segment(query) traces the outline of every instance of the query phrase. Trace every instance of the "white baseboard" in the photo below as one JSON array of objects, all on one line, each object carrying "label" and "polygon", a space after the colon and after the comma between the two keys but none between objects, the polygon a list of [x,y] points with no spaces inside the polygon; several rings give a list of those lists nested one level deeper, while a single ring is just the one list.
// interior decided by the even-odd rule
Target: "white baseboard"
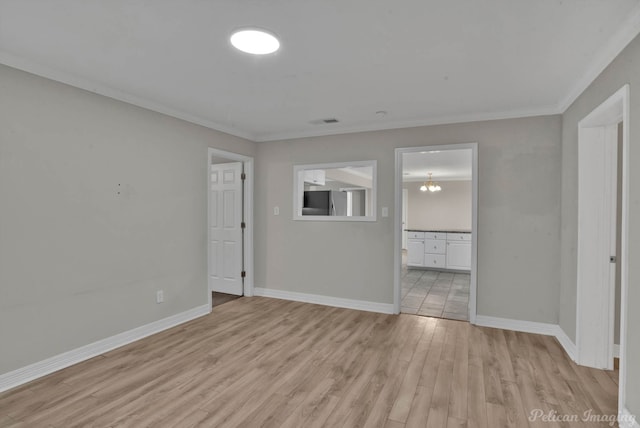
[{"label": "white baseboard", "polygon": [[622,412],[618,417],[619,428],[640,428],[640,425],[637,420],[635,415],[632,415],[629,410],[625,407]]},{"label": "white baseboard", "polygon": [[575,343],[573,342],[559,325],[556,325],[557,331],[555,336],[569,356],[575,363],[577,359],[577,349]]},{"label": "white baseboard", "polygon": [[569,338],[559,325],[555,324],[526,321],[477,315],[475,324],[480,326],[504,329],[509,330],[552,336],[556,337],[559,342],[571,359],[574,361],[576,360],[576,347],[572,340]]},{"label": "white baseboard", "polygon": [[389,304],[365,301],[341,298],[319,295],[295,292],[272,289],[268,288],[254,287],[254,296],[260,296],[294,301],[317,304],[328,306],[375,312],[389,314],[393,314],[393,303]]},{"label": "white baseboard", "polygon": [[0,393],[28,382],[117,348],[170,328],[210,313],[211,309],[210,305],[204,305],[124,332],[52,357],[42,361],[0,375]]},{"label": "white baseboard", "polygon": [[516,331],[546,335],[551,335],[555,336],[557,324],[552,324],[535,322],[493,317],[481,315],[476,315],[476,325],[487,327],[497,328]]}]

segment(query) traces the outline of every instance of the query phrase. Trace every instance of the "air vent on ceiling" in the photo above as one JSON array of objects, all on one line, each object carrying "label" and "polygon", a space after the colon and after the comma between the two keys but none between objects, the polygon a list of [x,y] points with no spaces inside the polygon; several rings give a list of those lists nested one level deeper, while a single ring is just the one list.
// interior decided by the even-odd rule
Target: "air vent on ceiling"
[{"label": "air vent on ceiling", "polygon": [[338,119],[334,118],[326,118],[324,119],[319,119],[310,121],[310,123],[316,125],[325,124],[329,124],[338,123],[339,121]]}]

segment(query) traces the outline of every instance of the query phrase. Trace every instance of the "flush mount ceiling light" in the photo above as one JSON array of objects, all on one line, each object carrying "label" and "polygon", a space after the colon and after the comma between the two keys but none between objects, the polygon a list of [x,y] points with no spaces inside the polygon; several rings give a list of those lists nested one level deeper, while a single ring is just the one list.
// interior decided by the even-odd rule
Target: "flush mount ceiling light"
[{"label": "flush mount ceiling light", "polygon": [[230,40],[231,44],[237,49],[246,53],[257,55],[263,55],[272,53],[278,50],[280,46],[280,42],[275,35],[264,30],[253,28],[255,29],[241,29],[236,31],[231,35]]},{"label": "flush mount ceiling light", "polygon": [[432,173],[428,173],[428,181],[424,182],[422,186],[420,187],[420,191],[426,192],[427,190],[431,192],[437,192],[441,190],[441,186],[436,183],[432,181]]}]

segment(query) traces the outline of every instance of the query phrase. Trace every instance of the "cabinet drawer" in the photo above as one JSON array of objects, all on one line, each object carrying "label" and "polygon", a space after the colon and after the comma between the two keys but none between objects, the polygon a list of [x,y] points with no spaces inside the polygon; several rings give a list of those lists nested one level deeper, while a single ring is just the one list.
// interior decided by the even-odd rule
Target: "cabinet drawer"
[{"label": "cabinet drawer", "polygon": [[446,238],[446,233],[438,232],[426,232],[424,233],[425,239],[440,240],[445,240]]},{"label": "cabinet drawer", "polygon": [[449,241],[471,241],[471,233],[447,233],[445,238]]},{"label": "cabinet drawer", "polygon": [[430,267],[445,268],[446,266],[446,258],[444,254],[440,255],[441,254],[425,254],[424,262],[424,266],[426,267]]},{"label": "cabinet drawer", "polygon": [[408,232],[407,233],[407,238],[410,239],[423,239],[425,234],[423,233],[425,232],[416,232],[410,231]]},{"label": "cabinet drawer", "polygon": [[446,254],[446,241],[444,240],[425,239],[424,252],[430,254]]}]

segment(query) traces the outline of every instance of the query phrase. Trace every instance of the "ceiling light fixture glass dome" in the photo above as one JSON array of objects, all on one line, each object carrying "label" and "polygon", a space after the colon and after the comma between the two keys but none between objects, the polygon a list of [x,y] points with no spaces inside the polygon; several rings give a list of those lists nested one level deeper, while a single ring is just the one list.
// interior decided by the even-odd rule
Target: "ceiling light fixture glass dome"
[{"label": "ceiling light fixture glass dome", "polygon": [[231,44],[237,49],[246,53],[257,55],[263,55],[276,52],[280,48],[280,43],[275,35],[265,30],[254,28],[247,28],[237,30],[231,35],[230,40]]}]

